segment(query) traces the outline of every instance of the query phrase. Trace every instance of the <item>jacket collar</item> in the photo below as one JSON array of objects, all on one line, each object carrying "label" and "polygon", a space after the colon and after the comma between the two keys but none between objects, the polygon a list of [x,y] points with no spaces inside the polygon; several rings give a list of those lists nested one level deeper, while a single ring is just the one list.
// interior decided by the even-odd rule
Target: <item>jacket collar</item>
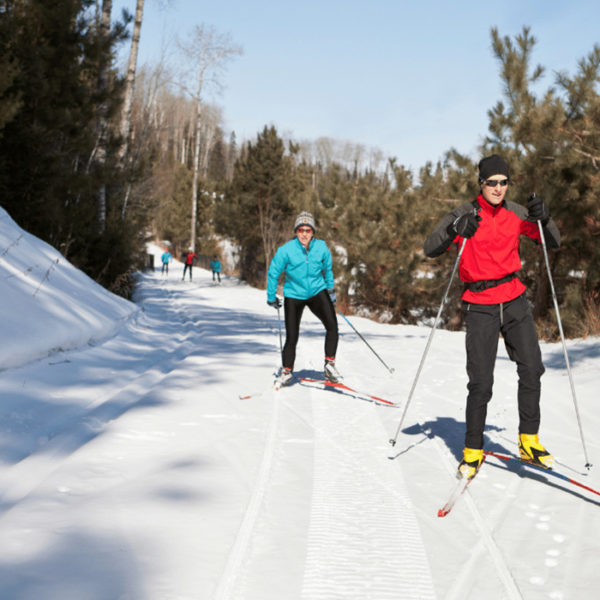
[{"label": "jacket collar", "polygon": [[315,240],[314,234],[313,237],[309,243],[309,244],[308,248],[305,248],[300,242],[297,236],[294,237],[294,239],[299,248],[304,251],[309,251],[313,244]]},{"label": "jacket collar", "polygon": [[481,193],[477,197],[477,202],[481,210],[493,216],[506,204],[504,198],[499,205],[495,206],[491,204],[483,197]]}]

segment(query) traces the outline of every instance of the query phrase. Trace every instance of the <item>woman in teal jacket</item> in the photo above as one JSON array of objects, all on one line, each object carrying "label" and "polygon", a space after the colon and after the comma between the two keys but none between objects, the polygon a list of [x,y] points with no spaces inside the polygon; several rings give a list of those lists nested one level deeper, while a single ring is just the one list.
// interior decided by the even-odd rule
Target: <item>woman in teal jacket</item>
[{"label": "woman in teal jacket", "polygon": [[214,283],[216,274],[218,281],[219,284],[221,281],[220,275],[221,269],[221,264],[216,255],[215,254],[210,262],[210,267],[212,271],[212,280]]},{"label": "woman in teal jacket", "polygon": [[320,319],[326,330],[324,375],[329,380],[338,382],[341,378],[335,367],[335,359],[338,342],[338,328],[334,305],[335,297],[331,254],[325,242],[313,237],[316,231],[314,217],[304,210],[296,219],[294,227],[295,237],[278,249],[269,267],[268,274],[267,303],[278,309],[281,305],[280,299],[276,296],[278,282],[281,275],[285,272],[285,281],[283,286],[286,339],[282,355],[282,369],[279,382],[283,385],[291,383],[302,312],[306,306]]}]

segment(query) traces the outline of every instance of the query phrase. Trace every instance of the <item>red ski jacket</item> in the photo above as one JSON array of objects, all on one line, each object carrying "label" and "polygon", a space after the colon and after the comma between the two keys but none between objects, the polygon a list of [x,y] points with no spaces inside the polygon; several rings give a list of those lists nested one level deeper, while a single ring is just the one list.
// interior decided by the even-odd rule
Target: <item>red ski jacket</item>
[{"label": "red ski jacket", "polygon": [[[527,220],[527,210],[524,206],[505,200],[495,208],[479,194],[475,202],[462,205],[444,217],[426,241],[424,247],[426,255],[431,257],[440,255],[454,243],[462,244],[462,236],[450,237],[447,231],[448,226],[458,217],[476,208],[481,219],[477,230],[473,236],[467,240],[460,260],[459,271],[460,279],[464,282],[480,282],[500,279],[520,270],[519,241],[522,234],[540,244],[541,240],[537,223]],[[521,295],[527,288],[516,276],[515,278],[479,291],[465,290],[461,298],[468,302],[479,304],[497,304],[509,301]],[[543,229],[548,248],[557,248],[560,244],[560,234],[552,218]]]}]

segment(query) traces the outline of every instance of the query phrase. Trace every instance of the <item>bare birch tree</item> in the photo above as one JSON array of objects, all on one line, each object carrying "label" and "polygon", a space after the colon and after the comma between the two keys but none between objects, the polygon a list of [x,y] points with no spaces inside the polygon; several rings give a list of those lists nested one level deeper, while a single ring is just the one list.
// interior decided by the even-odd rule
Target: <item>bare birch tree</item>
[{"label": "bare birch tree", "polygon": [[[203,117],[203,105],[204,93],[208,85],[221,87],[220,77],[224,70],[227,63],[236,56],[242,54],[242,48],[233,43],[229,34],[220,34],[212,27],[202,25],[196,26],[186,41],[179,40],[178,44],[188,62],[188,69],[183,75],[180,85],[192,98],[195,104],[195,116],[193,126],[194,138],[192,197],[192,214],[190,247],[195,251],[196,239],[196,225],[198,210],[197,204],[198,184],[200,161],[201,126]],[[184,83],[190,80],[196,88],[191,89]]]},{"label": "bare birch tree", "polygon": [[[131,169],[135,166],[144,148],[148,144],[150,135],[159,136],[163,126],[165,103],[160,101],[160,96],[165,94],[169,75],[162,59],[151,71],[142,70],[139,77],[139,84],[132,95],[132,106],[130,110],[130,129],[128,146],[129,162]],[[121,219],[125,218],[134,181],[130,176],[127,181],[121,213]],[[137,121],[135,117],[134,112],[137,112]]]},{"label": "bare birch tree", "polygon": [[144,6],[144,0],[137,0],[135,17],[133,29],[124,94],[124,99],[121,114],[120,128],[121,140],[121,145],[118,152],[118,161],[122,167],[128,150],[130,132],[131,130],[131,117],[133,101],[133,96],[136,73],[139,44]]}]

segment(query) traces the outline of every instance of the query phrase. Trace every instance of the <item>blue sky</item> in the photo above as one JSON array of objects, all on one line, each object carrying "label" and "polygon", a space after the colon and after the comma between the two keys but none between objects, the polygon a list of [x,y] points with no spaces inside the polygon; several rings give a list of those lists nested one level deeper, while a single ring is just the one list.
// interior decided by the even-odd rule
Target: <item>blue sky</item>
[{"label": "blue sky", "polygon": [[[555,0],[456,1],[328,0],[212,0],[146,0],[139,61],[150,63],[158,59],[162,42],[191,31],[194,25],[206,24],[231,35],[233,41],[243,47],[243,55],[235,58],[223,76],[224,91],[210,100],[222,106],[226,131],[235,130],[238,141],[252,139],[266,125],[275,125],[279,131],[299,140],[325,136],[380,148],[387,156],[395,156],[400,164],[417,169],[427,161],[436,161],[451,147],[477,158],[477,147],[487,132],[487,112],[502,96],[498,64],[492,55],[490,29],[496,25],[502,35],[515,36],[526,24],[538,41],[533,59],[547,68],[541,88],[552,86],[555,71],[575,72],[578,60],[587,55],[600,40],[600,3],[593,0],[567,2]],[[133,14],[136,0],[115,0],[114,17],[126,6]]]}]

